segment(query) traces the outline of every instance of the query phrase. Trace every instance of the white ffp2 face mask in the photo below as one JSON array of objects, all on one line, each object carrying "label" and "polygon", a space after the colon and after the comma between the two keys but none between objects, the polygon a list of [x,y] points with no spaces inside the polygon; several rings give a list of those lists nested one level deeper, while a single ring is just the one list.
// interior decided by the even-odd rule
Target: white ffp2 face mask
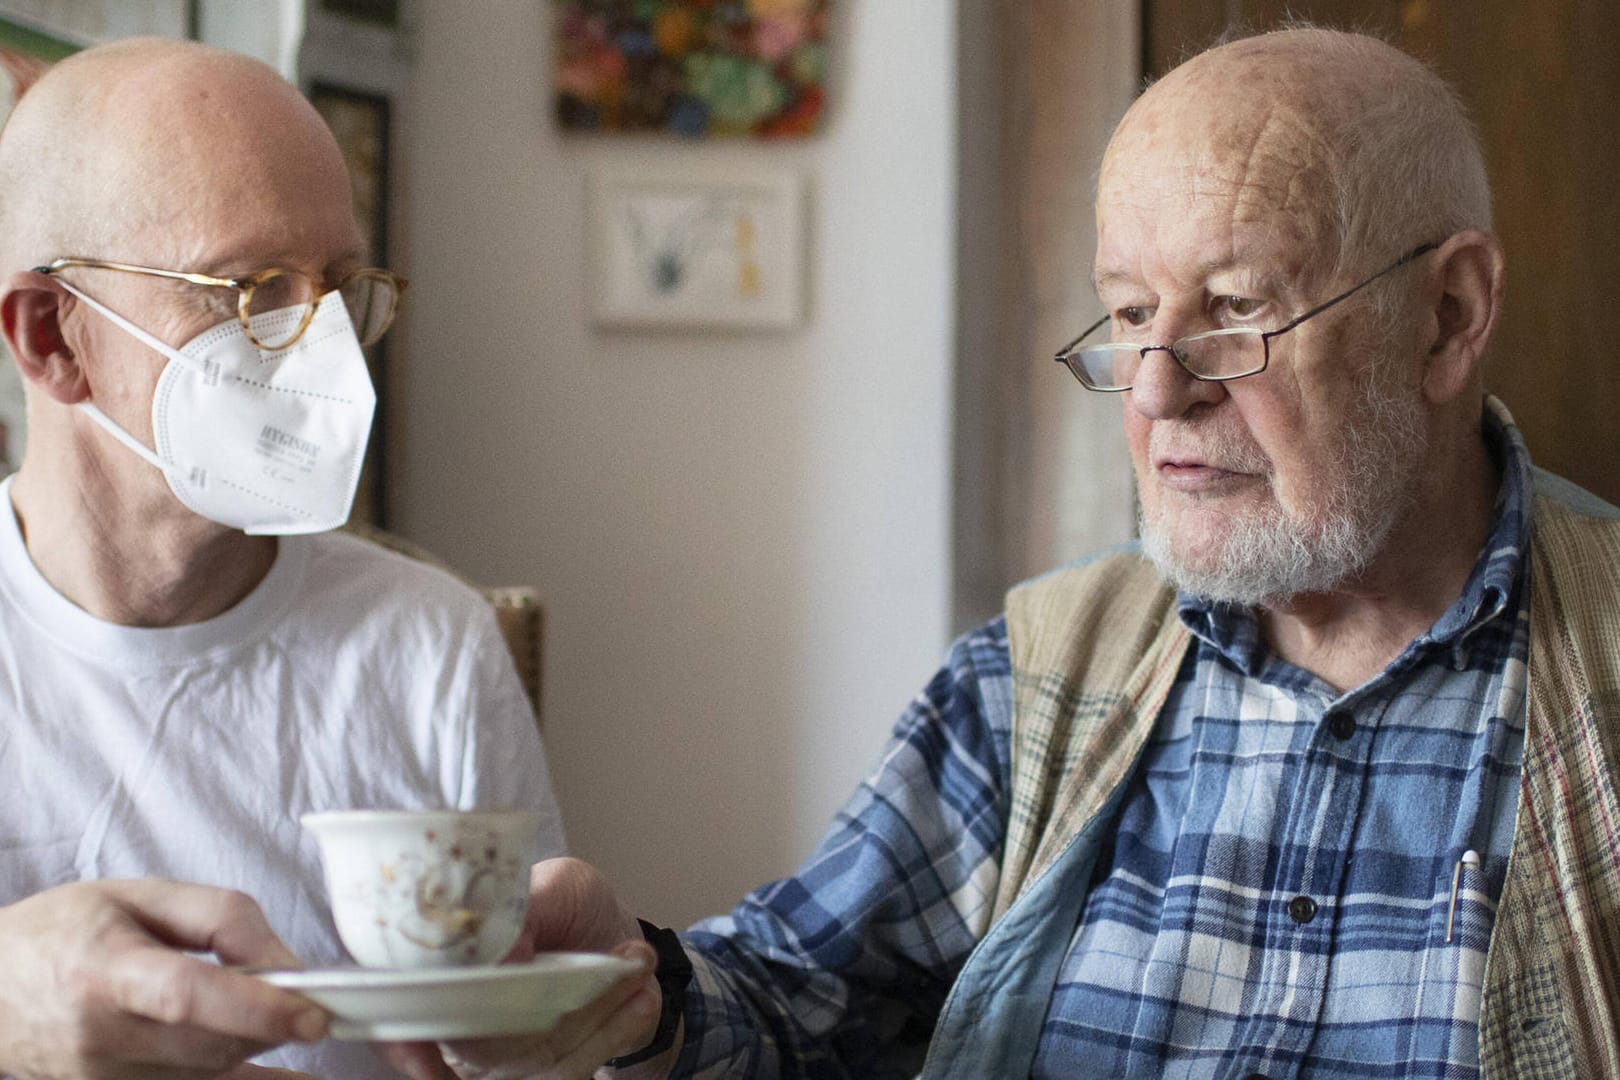
[{"label": "white ffp2 face mask", "polygon": [[[347,520],[359,479],[376,400],[365,359],[340,293],[324,295],[309,326],[295,344],[282,351],[263,351],[253,344],[237,318],[218,324],[176,350],[60,279],[62,286],[136,338],[169,358],[156,387],[151,411],[155,449],[148,449],[88,401],[78,406],[123,443],[163,471],[173,493],[188,508],[212,521],[253,534],[300,534],[334,529]],[[302,308],[289,308],[253,317],[256,335],[273,336],[269,328],[301,316]]]}]

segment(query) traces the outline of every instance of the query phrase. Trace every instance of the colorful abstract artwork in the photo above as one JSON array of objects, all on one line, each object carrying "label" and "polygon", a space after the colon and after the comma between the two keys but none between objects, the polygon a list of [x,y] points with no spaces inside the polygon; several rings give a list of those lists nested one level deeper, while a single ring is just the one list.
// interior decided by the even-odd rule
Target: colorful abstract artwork
[{"label": "colorful abstract artwork", "polygon": [[685,136],[801,136],[816,132],[824,114],[828,0],[553,0],[557,10],[555,88],[558,123],[565,131],[662,132]]}]

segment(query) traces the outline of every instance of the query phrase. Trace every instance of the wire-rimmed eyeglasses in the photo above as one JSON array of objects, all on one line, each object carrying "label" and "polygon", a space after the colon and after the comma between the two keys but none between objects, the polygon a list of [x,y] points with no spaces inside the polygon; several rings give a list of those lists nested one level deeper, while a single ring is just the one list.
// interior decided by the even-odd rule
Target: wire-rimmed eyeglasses
[{"label": "wire-rimmed eyeglasses", "polygon": [[[33,268],[35,272],[54,274],[71,267],[113,270],[179,280],[198,285],[233,289],[238,293],[237,312],[248,338],[261,350],[274,351],[289,348],[301,338],[313,319],[318,304],[327,291],[325,283],[297,270],[273,268],[242,276],[228,278],[89,258],[63,257]],[[337,285],[361,345],[371,345],[381,338],[394,320],[400,296],[408,280],[382,268],[360,268],[345,275]],[[299,319],[256,319],[271,312],[302,308]]]},{"label": "wire-rimmed eyeglasses", "polygon": [[1058,352],[1054,360],[1065,365],[1087,389],[1102,392],[1119,392],[1131,389],[1140,363],[1150,351],[1167,351],[1192,378],[1202,381],[1227,381],[1257,374],[1268,368],[1270,341],[1343,301],[1381,277],[1438,248],[1437,243],[1424,243],[1353,287],[1300,314],[1277,329],[1267,331],[1249,327],[1223,328],[1190,335],[1167,345],[1143,345],[1125,342],[1099,342],[1087,345],[1081,344],[1111,321],[1106,315]]}]

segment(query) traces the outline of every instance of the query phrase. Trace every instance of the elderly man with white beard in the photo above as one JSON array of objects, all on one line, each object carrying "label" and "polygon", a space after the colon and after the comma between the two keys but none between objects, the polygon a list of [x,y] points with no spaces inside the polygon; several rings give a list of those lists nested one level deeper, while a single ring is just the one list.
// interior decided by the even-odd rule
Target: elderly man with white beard
[{"label": "elderly man with white beard", "polygon": [[[1058,354],[1087,390],[1118,393],[1140,489],[1142,543],[1014,588],[1003,617],[964,637],[898,725],[883,757],[802,869],[687,932],[665,968],[666,1010],[634,1075],[948,1078],[1620,1076],[1620,797],[1620,511],[1534,467],[1505,406],[1484,392],[1483,362],[1500,312],[1504,269],[1480,148],[1453,91],[1417,61],[1370,37],[1297,28],[1229,43],[1193,58],[1143,93],[1114,133],[1098,178],[1095,284],[1106,314]],[[560,861],[536,877],[539,945],[570,944],[565,927],[592,924],[597,948],[637,934],[606,884],[584,864]]]}]

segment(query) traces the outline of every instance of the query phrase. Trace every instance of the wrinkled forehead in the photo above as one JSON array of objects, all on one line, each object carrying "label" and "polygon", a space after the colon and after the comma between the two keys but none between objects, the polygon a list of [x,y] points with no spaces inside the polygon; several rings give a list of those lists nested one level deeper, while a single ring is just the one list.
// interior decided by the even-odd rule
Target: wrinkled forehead
[{"label": "wrinkled forehead", "polygon": [[1263,72],[1249,72],[1242,78],[1185,78],[1155,86],[1134,105],[1112,138],[1099,174],[1097,208],[1100,261],[1130,259],[1139,245],[1200,249],[1195,253],[1207,261],[1240,256],[1253,247],[1263,248],[1286,261],[1336,255],[1333,190],[1328,146],[1308,112],[1292,103],[1285,86],[1270,86]]}]

